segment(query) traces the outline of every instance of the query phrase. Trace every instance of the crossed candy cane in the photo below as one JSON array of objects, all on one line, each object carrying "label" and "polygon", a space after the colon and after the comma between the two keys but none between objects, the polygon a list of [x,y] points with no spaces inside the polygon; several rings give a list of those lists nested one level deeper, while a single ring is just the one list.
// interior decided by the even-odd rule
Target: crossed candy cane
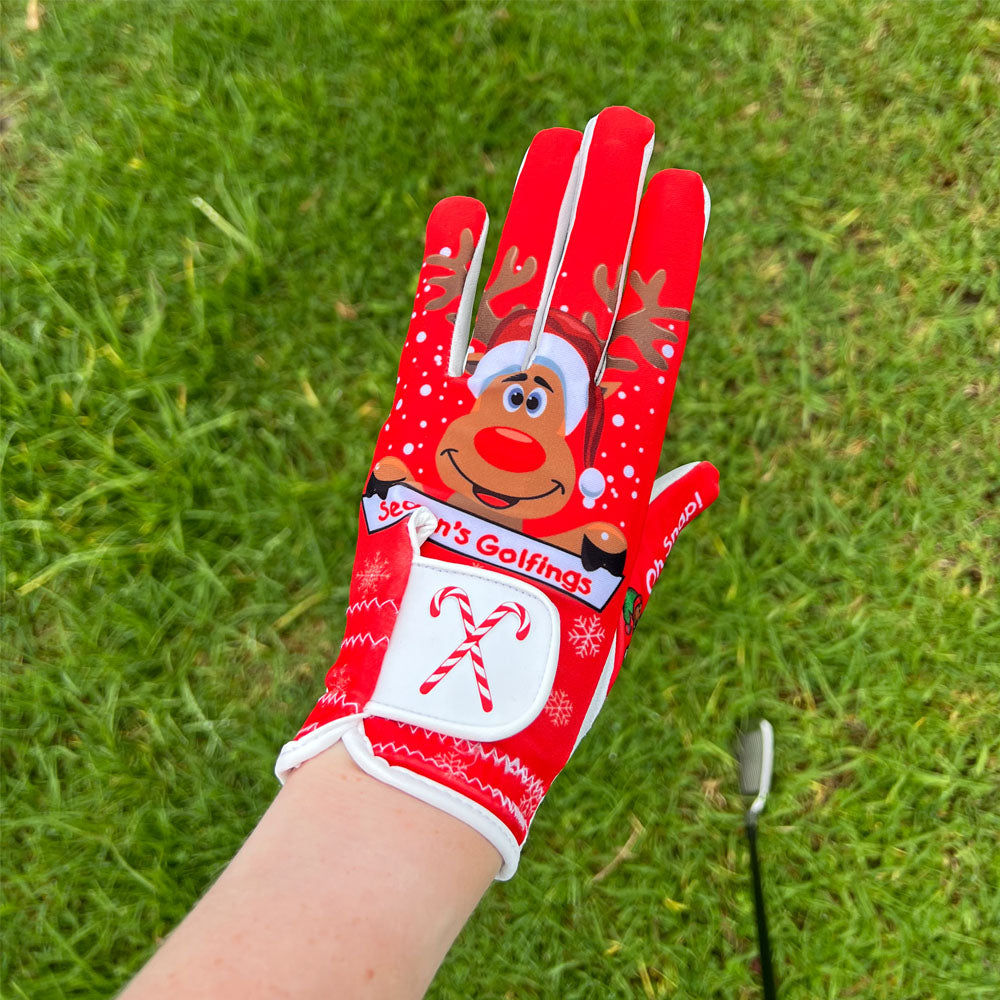
[{"label": "crossed candy cane", "polygon": [[482,623],[476,625],[468,595],[459,587],[444,587],[431,598],[430,609],[431,617],[439,617],[443,602],[449,597],[454,598],[459,607],[465,630],[465,638],[419,687],[420,694],[427,694],[468,654],[472,660],[483,710],[489,713],[494,706],[486,674],[480,646],[480,641],[509,614],[516,614],[520,622],[515,635],[518,640],[524,640],[530,632],[530,621],[525,608],[515,602],[506,602],[500,605],[485,618]]}]

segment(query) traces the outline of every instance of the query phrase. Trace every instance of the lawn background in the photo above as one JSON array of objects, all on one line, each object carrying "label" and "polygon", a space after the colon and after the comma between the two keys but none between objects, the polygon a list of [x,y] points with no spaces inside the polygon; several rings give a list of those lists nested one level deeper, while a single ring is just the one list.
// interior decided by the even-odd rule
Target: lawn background
[{"label": "lawn background", "polygon": [[[432,998],[756,997],[747,861],[729,744],[738,717],[760,709],[778,731],[778,780],[761,832],[778,970],[786,997],[971,998],[1000,996],[1000,635],[998,631],[1000,311],[1000,7],[996,4],[596,4],[48,3],[38,32],[25,28],[24,3],[3,4],[2,265],[3,996],[106,997],[128,978],[226,863],[274,795],[273,755],[311,706],[342,633],[359,489],[392,388],[428,211],[446,193],[477,195],[500,222],[524,148],[541,127],[582,124],[605,104],[627,103],[659,125],[652,167],[687,166],[704,174],[715,206],[663,467],[708,457],[722,470],[722,498],[678,545],[613,698],[540,812],[515,881],[492,888],[431,988]],[[598,884],[591,881],[633,832],[642,827],[630,857]]]}]

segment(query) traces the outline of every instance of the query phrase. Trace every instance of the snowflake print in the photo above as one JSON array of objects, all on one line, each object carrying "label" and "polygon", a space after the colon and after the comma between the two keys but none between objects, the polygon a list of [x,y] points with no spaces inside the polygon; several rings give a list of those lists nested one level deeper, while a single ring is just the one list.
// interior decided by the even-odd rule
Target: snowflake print
[{"label": "snowflake print", "polygon": [[544,796],[544,789],[540,781],[534,779],[526,787],[518,805],[520,810],[526,819],[530,822],[530,820],[539,807]]},{"label": "snowflake print", "polygon": [[572,703],[568,696],[562,690],[554,690],[544,709],[546,715],[555,726],[560,727],[567,725],[572,717]]},{"label": "snowflake print", "polygon": [[599,652],[605,633],[598,616],[594,614],[589,616],[581,615],[576,618],[573,628],[568,634],[568,638],[578,656],[583,657],[594,656]]},{"label": "snowflake print", "polygon": [[346,695],[347,689],[350,679],[349,671],[346,664],[336,663],[329,669],[325,680],[327,692],[342,695]]},{"label": "snowflake print", "polygon": [[451,751],[440,755],[434,759],[434,763],[438,766],[445,775],[451,778],[465,777],[465,771],[468,762],[456,751]]},{"label": "snowflake print", "polygon": [[375,553],[363,566],[357,577],[360,590],[364,594],[369,594],[377,589],[389,576],[389,567],[385,558],[379,553]]}]

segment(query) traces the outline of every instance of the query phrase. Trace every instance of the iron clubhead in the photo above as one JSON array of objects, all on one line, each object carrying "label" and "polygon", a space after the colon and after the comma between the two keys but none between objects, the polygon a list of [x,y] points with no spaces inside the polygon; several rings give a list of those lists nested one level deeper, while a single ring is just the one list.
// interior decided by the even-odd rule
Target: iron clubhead
[{"label": "iron clubhead", "polygon": [[763,810],[771,784],[774,756],[774,741],[773,728],[767,720],[761,719],[757,725],[752,728],[741,731],[738,740],[738,754],[740,789],[742,794],[755,797],[748,811],[748,819],[755,819]]}]

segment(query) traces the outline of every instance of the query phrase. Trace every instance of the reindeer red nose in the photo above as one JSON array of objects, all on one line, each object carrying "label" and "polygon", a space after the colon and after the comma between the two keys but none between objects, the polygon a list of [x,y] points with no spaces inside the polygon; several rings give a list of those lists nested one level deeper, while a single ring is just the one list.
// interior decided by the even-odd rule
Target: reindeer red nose
[{"label": "reindeer red nose", "polygon": [[522,431],[507,427],[488,427],[477,432],[474,438],[474,446],[479,455],[493,467],[510,472],[530,472],[542,466],[546,458],[545,448],[535,439]]}]

